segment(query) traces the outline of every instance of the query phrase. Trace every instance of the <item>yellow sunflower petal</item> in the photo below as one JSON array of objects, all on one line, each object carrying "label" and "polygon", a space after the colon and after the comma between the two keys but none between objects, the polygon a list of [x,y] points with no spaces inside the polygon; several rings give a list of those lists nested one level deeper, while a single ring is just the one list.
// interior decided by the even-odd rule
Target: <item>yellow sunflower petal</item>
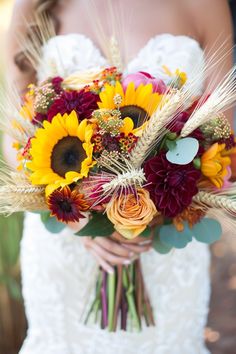
[{"label": "yellow sunflower petal", "polygon": [[120,129],[120,132],[126,134],[124,135],[128,135],[131,131],[132,133],[133,127],[134,129],[134,124],[132,119],[128,117],[127,117],[123,119],[123,125]]},{"label": "yellow sunflower petal", "polygon": [[57,189],[61,187],[60,182],[56,182],[58,183],[53,183],[46,186],[45,191],[45,193],[46,197],[47,197]]},{"label": "yellow sunflower petal", "polygon": [[77,134],[77,130],[79,125],[78,120],[78,119],[77,115],[75,111],[72,111],[66,120],[65,124],[66,126],[67,133],[71,136],[76,136]]},{"label": "yellow sunflower petal", "polygon": [[135,105],[136,103],[136,99],[135,86],[134,82],[130,82],[127,87],[125,94],[125,95],[124,105]]},{"label": "yellow sunflower petal", "polygon": [[83,142],[85,139],[85,135],[87,124],[87,119],[85,119],[81,121],[77,129],[77,135],[79,139]]}]

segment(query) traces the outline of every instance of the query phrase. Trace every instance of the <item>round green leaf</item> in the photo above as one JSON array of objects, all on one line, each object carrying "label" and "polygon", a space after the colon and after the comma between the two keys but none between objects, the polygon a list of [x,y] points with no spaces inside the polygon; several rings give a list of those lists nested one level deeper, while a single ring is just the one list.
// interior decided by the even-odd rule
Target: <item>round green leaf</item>
[{"label": "round green leaf", "polygon": [[50,214],[50,212],[42,212],[41,215],[41,219],[46,229],[50,232],[55,234],[60,232],[67,226],[61,222],[58,221],[55,217],[51,217]]},{"label": "round green leaf", "polygon": [[186,247],[187,244],[192,241],[192,232],[189,228],[187,224],[185,222],[184,226],[184,230],[182,232],[178,232],[174,226],[173,224],[169,225],[165,225],[161,226],[160,231],[160,241],[164,244],[168,246],[178,248],[180,249]]},{"label": "round green leaf", "polygon": [[193,231],[193,235],[197,241],[205,243],[210,244],[220,239],[220,238],[222,234],[222,229],[220,224],[217,220],[208,218],[203,218],[199,223],[195,224],[192,230]]}]

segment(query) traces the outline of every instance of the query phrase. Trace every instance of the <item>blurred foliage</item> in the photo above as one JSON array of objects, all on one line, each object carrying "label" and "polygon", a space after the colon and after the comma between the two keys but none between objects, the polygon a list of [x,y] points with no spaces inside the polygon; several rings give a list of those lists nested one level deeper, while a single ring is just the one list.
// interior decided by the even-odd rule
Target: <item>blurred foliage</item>
[{"label": "blurred foliage", "polygon": [[[22,235],[23,221],[23,215],[19,213],[8,217],[0,216],[0,284],[4,285],[8,291],[11,296],[16,299],[21,299],[20,280],[19,254],[20,248],[20,240]],[[0,134],[0,162],[3,158],[1,151],[2,141]],[[3,78],[0,72],[0,86],[4,87],[3,86]],[[0,168],[1,170],[1,163]]]},{"label": "blurred foliage", "polygon": [[20,284],[19,267],[19,261],[18,263],[19,255],[19,250],[20,240],[22,232],[22,215],[14,215],[8,218],[0,217],[0,228],[1,232],[0,237],[0,283],[4,284],[12,297],[19,299],[21,298]]},{"label": "blurred foliage", "polygon": [[[19,299],[21,298],[20,286],[19,265],[19,257],[20,241],[22,233],[23,221],[23,215],[19,213],[8,217],[0,216],[0,284],[4,284],[12,297]],[[1,159],[2,157],[0,152]]]}]

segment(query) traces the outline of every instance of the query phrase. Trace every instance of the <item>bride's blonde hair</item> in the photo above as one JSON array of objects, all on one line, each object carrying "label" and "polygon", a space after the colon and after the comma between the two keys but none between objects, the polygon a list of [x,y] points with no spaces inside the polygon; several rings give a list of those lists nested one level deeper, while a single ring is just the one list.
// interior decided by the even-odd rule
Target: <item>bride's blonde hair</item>
[{"label": "bride's blonde hair", "polygon": [[[52,24],[55,34],[58,33],[60,25],[58,18],[56,16],[54,11],[60,0],[34,0],[34,7],[33,11],[34,13],[34,17],[38,19],[45,19]],[[14,60],[15,63],[21,72],[33,72],[34,70],[33,66],[29,58],[27,51],[27,45],[24,45],[22,50],[15,55]],[[27,24],[27,28],[25,41],[32,44],[37,37],[37,43],[43,43],[43,39],[41,35],[41,30],[39,29],[39,25],[38,21],[34,20],[32,22]]]}]

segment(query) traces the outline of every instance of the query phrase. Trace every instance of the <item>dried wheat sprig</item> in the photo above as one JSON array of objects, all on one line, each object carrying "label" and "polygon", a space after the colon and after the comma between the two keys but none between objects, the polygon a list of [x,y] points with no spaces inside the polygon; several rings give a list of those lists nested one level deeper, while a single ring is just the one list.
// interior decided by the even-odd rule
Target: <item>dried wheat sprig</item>
[{"label": "dried wheat sprig", "polygon": [[78,71],[69,76],[64,79],[62,84],[63,88],[67,89],[80,90],[86,85],[94,85],[93,81],[95,80],[99,80],[99,86],[102,86],[103,83],[102,78],[102,74],[105,68],[106,67],[100,67],[98,68],[93,68],[86,70],[82,71]]},{"label": "dried wheat sprig", "polygon": [[136,145],[133,149],[130,154],[130,161],[132,165],[136,168],[140,167],[153,146],[156,144],[158,136],[161,134],[163,129],[173,118],[181,104],[183,96],[181,91],[177,91],[169,97],[164,105],[160,105],[156,112],[154,113],[148,122],[143,132]]},{"label": "dried wheat sprig", "polygon": [[123,67],[121,54],[119,46],[117,39],[113,36],[112,36],[110,40],[110,61],[111,65],[116,67],[120,73],[121,72],[122,72]]},{"label": "dried wheat sprig", "polygon": [[181,132],[181,136],[184,137],[190,134],[194,130],[200,126],[213,118],[218,114],[232,107],[233,103],[235,103],[236,99],[236,81],[235,83],[236,65],[225,78],[213,92],[204,104],[197,110],[195,110],[189,119],[185,124]]},{"label": "dried wheat sprig", "polygon": [[0,188],[0,213],[9,215],[15,212],[24,211],[35,211],[48,210],[45,198],[45,192],[44,188],[40,187],[33,187],[29,185],[24,185],[26,186],[21,185],[17,187],[17,186],[6,185],[1,187]]},{"label": "dried wheat sprig", "polygon": [[40,15],[34,14],[34,18],[30,22],[25,19],[25,25],[28,29],[28,36],[26,37],[19,33],[17,36],[20,47],[31,64],[36,71],[43,59],[42,56],[42,46],[49,41],[48,40],[56,35],[55,30],[54,24],[50,17],[46,15]]},{"label": "dried wheat sprig", "polygon": [[31,121],[21,116],[20,112],[21,106],[21,99],[19,95],[13,87],[8,87],[0,89],[0,130],[4,132],[23,145],[25,145],[30,137],[34,136],[36,128],[31,122]]},{"label": "dried wheat sprig", "polygon": [[18,172],[14,172],[9,168],[5,165],[1,170],[0,179],[0,213],[7,214],[11,214],[15,212],[22,211],[48,210],[45,198],[45,187],[41,186],[33,186],[28,179],[23,173]]},{"label": "dried wheat sprig", "polygon": [[218,208],[223,210],[230,215],[235,217],[236,213],[236,200],[235,196],[230,197],[226,195],[220,195],[207,192],[201,190],[198,194],[193,197],[193,201],[198,204],[201,205],[206,208]]}]

